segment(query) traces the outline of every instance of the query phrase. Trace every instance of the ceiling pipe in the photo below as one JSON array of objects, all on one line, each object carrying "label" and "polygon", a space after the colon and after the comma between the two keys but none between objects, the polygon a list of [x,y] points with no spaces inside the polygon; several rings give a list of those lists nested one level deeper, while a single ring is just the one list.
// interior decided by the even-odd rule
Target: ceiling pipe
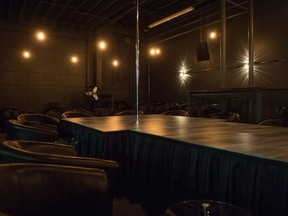
[{"label": "ceiling pipe", "polygon": [[[246,10],[248,11],[248,8],[245,7],[240,4],[234,2],[230,0],[227,0],[225,1],[231,4]],[[248,2],[243,2],[246,3]]]},{"label": "ceiling pipe", "polygon": [[168,16],[153,23],[149,25],[148,26],[149,29],[153,28],[164,23],[174,19],[185,14],[190,12],[194,10],[195,8],[193,6],[189,6],[191,7],[188,7],[182,10]]},{"label": "ceiling pipe", "polygon": [[[204,27],[208,27],[208,26],[216,24],[220,22],[221,22],[221,20],[217,20],[208,24],[203,25],[192,29],[175,35],[159,40],[156,41],[152,43],[150,42],[151,45],[159,44],[160,43],[176,38],[190,33],[198,30]],[[245,14],[248,12],[240,12],[242,13],[235,14],[228,17],[226,17],[226,20],[236,17],[243,14]],[[146,42],[148,43],[153,40],[150,39],[149,41],[147,39]]]},{"label": "ceiling pipe", "polygon": [[[179,26],[179,25],[175,27],[175,25],[170,25],[169,31],[162,31],[162,33],[158,34],[156,32],[155,36],[156,34],[155,38],[158,37],[158,38],[162,36],[160,35],[165,35],[170,32],[170,33],[175,32],[175,31],[184,27],[186,27],[199,22],[203,22],[201,21],[204,20],[209,19],[209,18],[219,14],[219,12],[214,12],[212,13],[208,11],[213,10],[211,11],[215,10],[215,8],[211,9],[209,9],[204,12],[209,15],[200,18],[198,19],[183,25]],[[201,27],[206,27],[210,25],[215,24],[215,22],[211,22],[213,23],[203,25],[199,28],[193,29],[192,31],[188,30],[189,31],[184,32],[184,34],[191,32],[195,30],[201,29]],[[248,12],[246,9],[244,12],[237,13],[236,16],[241,15]],[[226,12],[236,7],[237,6],[232,6],[228,8],[226,8]],[[231,18],[235,17],[235,15],[232,15],[228,17]],[[218,23],[217,20],[216,23]],[[219,21],[220,23],[220,20]]]}]

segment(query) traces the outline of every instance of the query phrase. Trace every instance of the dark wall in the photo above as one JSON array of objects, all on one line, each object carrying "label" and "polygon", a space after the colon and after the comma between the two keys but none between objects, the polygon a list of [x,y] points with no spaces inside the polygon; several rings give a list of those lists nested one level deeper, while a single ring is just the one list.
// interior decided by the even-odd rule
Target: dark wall
[{"label": "dark wall", "polygon": [[[0,44],[1,48],[0,55],[0,91],[1,101],[0,108],[8,107],[41,112],[50,107],[56,105],[67,108],[72,107],[79,107],[83,105],[86,82],[86,47],[85,38],[78,34],[72,32],[50,31],[46,28],[47,40],[43,42],[35,41],[35,34],[37,29],[14,25],[9,25],[3,24],[0,30]],[[24,49],[30,50],[31,54],[31,59],[23,59],[22,54]],[[72,64],[70,58],[72,54],[76,54],[80,61],[76,64]]]},{"label": "dark wall", "polygon": [[[185,102],[187,99],[186,91],[192,90],[213,89],[221,88],[220,69],[219,71],[220,61],[219,55],[220,51],[220,35],[214,41],[206,37],[206,31],[215,30],[219,33],[221,24],[219,23],[179,37],[157,44],[163,51],[161,57],[155,59],[151,59],[151,88],[152,100],[180,101]],[[273,1],[271,0],[262,1],[258,0],[254,2],[254,47],[255,51],[254,80],[254,87],[281,88],[288,88],[288,82],[287,71],[288,61],[284,60],[288,58],[287,40],[288,26],[288,2],[284,0]],[[227,69],[225,77],[225,88],[239,88],[248,87],[248,71],[243,67],[236,66],[244,66],[244,62],[248,60],[248,13],[246,13],[227,20],[227,40],[226,59]],[[195,45],[201,41],[207,40],[210,57],[210,61],[197,62]],[[188,73],[190,77],[185,83],[179,80],[179,66],[183,61],[189,69]]]},{"label": "dark wall", "polygon": [[[37,45],[29,38],[29,42],[36,51],[36,57],[27,63],[19,57],[19,49],[27,44],[27,29],[20,26],[9,26],[2,24],[0,39],[1,48],[0,55],[0,84],[1,107],[14,107],[18,108],[42,110],[51,102],[58,102],[67,107],[81,106],[84,100],[84,92],[87,84],[97,84],[97,69],[96,40],[94,37],[88,44],[89,51],[87,56],[86,38],[74,32],[64,31],[53,31],[47,44]],[[148,57],[147,50],[150,44],[145,44],[145,38],[140,37],[140,66],[139,99],[141,104],[147,103],[148,82],[147,77],[149,63],[151,78],[151,101],[187,102],[187,90],[217,89],[221,88],[219,51],[220,45],[220,35],[214,40],[207,39],[207,32],[214,30],[220,33],[220,22],[184,35],[158,43],[154,40],[154,44],[161,48],[162,54],[156,58]],[[254,44],[255,50],[254,87],[281,88],[288,88],[287,70],[288,62],[287,36],[288,30],[288,1],[284,0],[254,0]],[[113,95],[114,100],[124,100],[133,106],[136,100],[135,63],[135,40],[130,35],[131,41],[127,43],[125,33],[119,34],[112,31],[105,34],[110,47],[104,55],[102,76],[102,93]],[[238,66],[244,66],[244,61],[247,61],[248,41],[248,13],[227,20],[227,64],[228,68],[225,77],[225,88],[237,88],[248,87],[248,80],[247,69]],[[196,43],[207,40],[210,57],[210,61],[198,62],[196,56]],[[66,57],[73,49],[80,53],[81,62],[76,66],[71,65]],[[179,70],[185,63],[189,77],[184,82],[179,79]],[[112,68],[111,61],[114,57],[119,59],[120,64],[118,68]]]}]

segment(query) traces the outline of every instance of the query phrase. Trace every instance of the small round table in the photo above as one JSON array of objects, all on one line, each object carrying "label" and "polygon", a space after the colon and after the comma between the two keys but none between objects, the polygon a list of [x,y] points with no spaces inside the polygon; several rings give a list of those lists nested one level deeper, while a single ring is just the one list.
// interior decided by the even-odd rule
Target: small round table
[{"label": "small round table", "polygon": [[177,203],[171,206],[165,211],[164,216],[252,216],[250,213],[245,210],[233,205],[226,203],[218,201],[210,200],[187,200],[189,201],[185,201]]}]

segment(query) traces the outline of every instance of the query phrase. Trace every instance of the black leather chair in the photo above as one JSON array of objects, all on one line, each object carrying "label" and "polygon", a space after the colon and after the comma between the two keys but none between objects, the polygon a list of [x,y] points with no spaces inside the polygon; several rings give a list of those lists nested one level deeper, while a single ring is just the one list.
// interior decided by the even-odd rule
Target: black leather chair
[{"label": "black leather chair", "polygon": [[228,122],[239,122],[240,120],[240,115],[238,113],[230,112],[220,112],[211,114],[210,115],[209,117],[211,118],[218,119],[224,119]]},{"label": "black leather chair", "polygon": [[68,110],[65,109],[63,108],[53,108],[46,110],[42,113],[48,116],[54,117],[55,118],[60,119],[62,118],[61,114]]},{"label": "black leather chair", "polygon": [[67,111],[63,113],[62,113],[61,117],[66,119],[68,118],[72,118],[87,117],[95,117],[95,115],[91,112],[80,110],[73,110],[71,111]]},{"label": "black leather chair", "polygon": [[283,106],[279,106],[275,111],[275,118],[270,118],[262,121],[257,124],[259,125],[273,126],[280,127],[288,127],[288,106],[286,105],[281,105]]},{"label": "black leather chair", "polygon": [[113,211],[112,206],[113,202],[112,197],[109,191],[108,183],[106,175],[104,171],[100,169],[95,169],[79,167],[52,165],[51,164],[21,163],[15,164],[0,164],[0,215],[18,216],[22,215],[37,216],[62,216],[66,215],[73,216],[86,215],[113,216]]},{"label": "black leather chair", "polygon": [[185,117],[189,116],[189,115],[188,111],[182,110],[167,110],[169,111],[165,111],[160,114],[163,115],[167,115],[182,116],[187,116]]},{"label": "black leather chair", "polygon": [[288,127],[288,118],[278,118],[276,119],[267,119],[260,122],[257,124],[260,125],[272,126],[281,127]]},{"label": "black leather chair", "polygon": [[[132,115],[136,115],[137,113],[137,111],[135,110],[123,110],[125,111],[121,111],[114,114],[115,116],[119,116]],[[139,112],[139,116],[140,115],[144,114],[144,112],[140,110]]]},{"label": "black leather chair", "polygon": [[277,107],[275,111],[275,114],[276,118],[288,118],[288,106],[286,105],[282,105],[278,107]]},{"label": "black leather chair", "polygon": [[17,117],[18,120],[24,122],[35,122],[39,123],[46,124],[53,127],[53,126],[57,128],[57,127],[59,124],[59,119],[58,119],[54,117],[43,114],[33,113],[29,113],[25,114],[22,114]]},{"label": "black leather chair", "polygon": [[6,122],[6,135],[7,139],[31,140],[38,141],[42,141],[53,142],[58,140],[59,138],[59,134],[56,126],[36,122],[22,121],[11,119]]},{"label": "black leather chair", "polygon": [[100,159],[84,157],[78,157],[73,147],[68,145],[62,144],[58,144],[46,142],[33,141],[21,140],[7,140],[0,143],[0,163],[40,163],[61,165],[72,166],[76,166],[90,168],[97,168],[105,170],[108,177],[110,187],[112,191],[116,193],[116,185],[117,181],[118,171],[119,164],[115,161]]}]

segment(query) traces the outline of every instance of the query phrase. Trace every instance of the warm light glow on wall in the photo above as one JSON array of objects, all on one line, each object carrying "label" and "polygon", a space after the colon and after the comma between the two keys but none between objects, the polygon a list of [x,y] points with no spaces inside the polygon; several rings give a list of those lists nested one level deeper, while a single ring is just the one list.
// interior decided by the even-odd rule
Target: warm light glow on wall
[{"label": "warm light glow on wall", "polygon": [[215,39],[217,37],[217,33],[213,31],[211,32],[210,32],[209,36],[211,39]]},{"label": "warm light glow on wall", "polygon": [[28,59],[32,56],[31,55],[29,51],[25,50],[25,52],[24,50],[22,54],[23,58]]},{"label": "warm light glow on wall", "polygon": [[101,50],[105,50],[107,47],[107,43],[104,41],[100,41],[98,44],[98,46],[100,49]]},{"label": "warm light glow on wall", "polygon": [[46,36],[44,32],[40,31],[38,32],[37,32],[36,36],[39,41],[44,41],[46,38]]},{"label": "warm light glow on wall", "polygon": [[75,64],[78,63],[78,57],[76,56],[72,56],[71,58],[71,62]]},{"label": "warm light glow on wall", "polygon": [[244,68],[248,74],[249,68],[249,63],[247,62],[244,63]]},{"label": "warm light glow on wall", "polygon": [[187,67],[184,65],[183,64],[180,68],[179,72],[180,74],[179,73],[180,79],[181,81],[185,81],[189,76],[187,73],[188,71]]},{"label": "warm light glow on wall", "polygon": [[245,50],[241,56],[240,57],[241,66],[240,71],[241,76],[245,79],[243,80],[248,80],[249,78],[249,57],[248,50]]},{"label": "warm light glow on wall", "polygon": [[249,61],[248,52],[246,52],[242,57],[243,69],[243,73],[248,74],[249,72]]},{"label": "warm light glow on wall", "polygon": [[161,54],[161,50],[158,48],[150,48],[149,52],[150,56],[156,56]]},{"label": "warm light glow on wall", "polygon": [[115,60],[112,61],[112,65],[115,67],[118,67],[119,65],[119,61],[115,59]]}]

